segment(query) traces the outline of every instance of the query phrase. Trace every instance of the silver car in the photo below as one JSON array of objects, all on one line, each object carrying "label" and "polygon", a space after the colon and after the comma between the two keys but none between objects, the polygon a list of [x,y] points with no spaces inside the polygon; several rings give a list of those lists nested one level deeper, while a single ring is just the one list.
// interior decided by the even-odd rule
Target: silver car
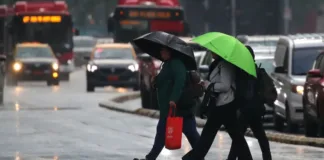
[{"label": "silver car", "polygon": [[96,44],[96,39],[90,36],[75,36],[73,37],[74,45],[73,51],[74,53],[74,62],[75,66],[79,67],[87,63],[87,61],[83,58],[85,57],[89,57],[93,49]]},{"label": "silver car", "polygon": [[246,45],[250,45],[251,47],[255,47],[262,46],[262,47],[266,46],[270,47],[274,47],[276,46],[278,41],[280,37],[279,35],[258,35],[254,36],[244,35],[238,35],[237,38],[239,40]]},{"label": "silver car", "polygon": [[287,124],[287,128],[289,132],[296,132],[299,128],[303,121],[303,112],[302,97],[304,88],[303,88],[308,70],[310,70],[314,61],[324,47],[323,39],[318,36],[301,35],[292,35],[283,37],[282,36],[278,42],[277,47],[275,54],[275,69],[272,75],[277,89],[278,95],[276,102],[275,100],[274,117],[274,125],[277,130],[283,130],[285,121]]}]

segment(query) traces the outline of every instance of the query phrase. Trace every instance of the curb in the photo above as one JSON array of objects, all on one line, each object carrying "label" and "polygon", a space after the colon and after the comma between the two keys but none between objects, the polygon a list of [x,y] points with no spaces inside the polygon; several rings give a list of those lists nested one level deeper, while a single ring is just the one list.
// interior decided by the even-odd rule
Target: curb
[{"label": "curb", "polygon": [[140,97],[140,93],[136,92],[132,93],[130,93],[120,96],[119,96],[111,100],[112,101],[118,103],[122,103],[129,100],[135,99]]},{"label": "curb", "polygon": [[[159,117],[159,111],[148,109],[140,108],[135,110],[131,110],[126,108],[121,104],[119,103],[122,103],[126,101],[135,99],[141,96],[140,95],[139,93],[133,93],[131,94],[124,95],[116,98],[112,99],[112,102],[99,103],[100,108],[101,107],[120,112],[127,113],[144,116],[153,118],[158,119]],[[288,144],[303,145],[317,147],[324,147],[324,138],[310,138],[299,135],[294,135],[282,133],[267,131],[266,130],[266,134],[269,140],[270,141]],[[196,118],[197,127],[201,128],[205,125],[206,121],[206,120],[198,118]],[[245,134],[245,136],[246,136],[255,138],[252,131],[249,128]]]}]

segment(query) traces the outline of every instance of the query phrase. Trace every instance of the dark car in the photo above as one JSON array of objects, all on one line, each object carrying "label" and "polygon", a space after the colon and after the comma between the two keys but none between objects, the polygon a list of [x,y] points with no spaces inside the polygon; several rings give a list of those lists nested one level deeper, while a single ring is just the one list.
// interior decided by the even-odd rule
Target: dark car
[{"label": "dark car", "polygon": [[17,44],[15,51],[13,55],[13,60],[8,69],[8,75],[7,84],[16,86],[19,81],[46,81],[48,86],[55,85],[59,85],[59,65],[58,61],[53,52],[51,48],[48,44],[30,43],[24,43],[20,44]]},{"label": "dark car", "polygon": [[[323,130],[324,122],[324,57],[324,52],[322,52],[316,59],[312,69],[309,71],[306,77],[306,81],[303,88],[300,88],[300,90],[303,90],[303,104],[304,118],[305,132],[305,136],[312,137],[317,137],[320,131],[324,132]],[[324,137],[323,134],[319,136]]]},{"label": "dark car", "polygon": [[87,92],[93,92],[96,86],[97,87],[111,86],[118,87],[130,87],[134,89],[134,90],[138,90],[139,86],[138,77],[138,67],[139,69],[138,63],[136,60],[136,56],[134,50],[130,44],[123,44],[113,43],[111,44],[100,44],[96,46],[90,57],[86,57],[89,61],[87,65],[86,75],[87,81]]}]

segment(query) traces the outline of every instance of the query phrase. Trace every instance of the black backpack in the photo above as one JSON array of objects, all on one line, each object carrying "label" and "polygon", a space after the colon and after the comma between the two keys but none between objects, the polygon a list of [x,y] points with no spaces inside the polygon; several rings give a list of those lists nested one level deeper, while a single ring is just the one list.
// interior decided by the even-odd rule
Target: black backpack
[{"label": "black backpack", "polygon": [[277,97],[277,91],[273,82],[273,80],[267,73],[264,68],[261,68],[261,65],[256,68],[257,74],[257,94],[259,98],[260,98],[262,103],[272,106],[273,106],[274,103]]},{"label": "black backpack", "polygon": [[192,99],[198,98],[204,95],[204,88],[200,82],[201,81],[200,76],[196,71],[187,71],[186,82],[185,81],[185,86],[183,90],[183,92],[181,96],[180,100],[182,100],[186,101],[187,98]]},{"label": "black backpack", "polygon": [[257,79],[244,71],[238,68],[236,68],[235,89],[233,86],[232,89],[234,90],[235,94],[235,100],[236,104],[240,105],[245,104],[250,101],[254,100],[254,99],[256,95],[256,91],[255,93],[256,87]]}]

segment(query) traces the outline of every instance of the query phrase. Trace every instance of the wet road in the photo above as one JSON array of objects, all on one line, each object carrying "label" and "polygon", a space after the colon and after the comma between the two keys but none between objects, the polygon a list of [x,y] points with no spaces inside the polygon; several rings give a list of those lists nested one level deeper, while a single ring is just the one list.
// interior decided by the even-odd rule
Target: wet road
[{"label": "wet road", "polygon": [[[131,160],[135,157],[142,156],[149,150],[152,145],[157,121],[149,118],[114,112],[104,109],[98,107],[98,102],[118,95],[126,91],[123,89],[114,89],[108,88],[99,90],[94,93],[85,93],[85,78],[84,71],[80,70],[73,73],[70,82],[64,82],[58,87],[48,87],[43,83],[20,83],[18,87],[7,87],[5,91],[6,92],[4,105],[0,107],[0,160],[92,160]],[[293,159],[296,160],[315,160],[324,158],[324,149],[271,143],[273,150],[275,160]],[[212,159],[225,159],[228,152],[231,140],[225,132],[220,132],[210,153],[207,158]],[[191,148],[185,139],[181,150],[173,151],[163,150],[160,160],[179,160],[182,155]],[[261,159],[261,155],[259,150],[258,145],[254,139],[248,138],[249,144],[253,152],[254,159]],[[139,101],[135,101],[131,103],[139,103]]]}]

